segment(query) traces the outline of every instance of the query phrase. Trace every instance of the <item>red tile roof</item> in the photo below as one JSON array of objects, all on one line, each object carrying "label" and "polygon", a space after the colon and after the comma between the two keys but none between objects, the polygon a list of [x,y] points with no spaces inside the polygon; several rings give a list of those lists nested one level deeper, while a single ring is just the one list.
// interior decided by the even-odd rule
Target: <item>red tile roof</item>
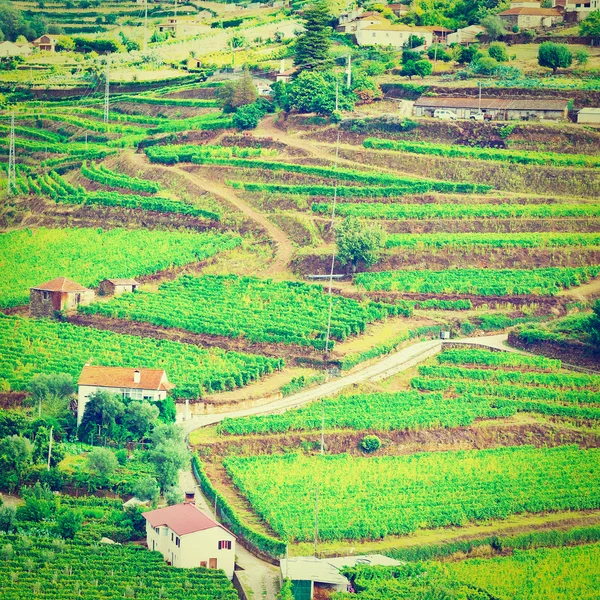
[{"label": "red tile roof", "polygon": [[215,521],[203,513],[192,503],[179,504],[143,513],[144,518],[149,522],[152,527],[168,526],[173,531],[180,536],[217,527],[225,528],[219,523]]},{"label": "red tile roof", "polygon": [[515,7],[499,13],[500,16],[507,15],[520,15],[543,16],[560,16],[561,14],[558,10],[551,8],[523,7]]},{"label": "red tile roof", "polygon": [[85,365],[78,380],[78,385],[83,385],[118,388],[126,388],[156,390],[169,390],[174,386],[167,381],[166,375],[164,370],[152,369],[137,369],[140,373],[140,383],[134,383],[134,368],[113,367]]},{"label": "red tile roof", "polygon": [[47,291],[74,292],[89,291],[90,290],[71,280],[64,277],[60,277],[55,279],[31,288],[32,289]]}]

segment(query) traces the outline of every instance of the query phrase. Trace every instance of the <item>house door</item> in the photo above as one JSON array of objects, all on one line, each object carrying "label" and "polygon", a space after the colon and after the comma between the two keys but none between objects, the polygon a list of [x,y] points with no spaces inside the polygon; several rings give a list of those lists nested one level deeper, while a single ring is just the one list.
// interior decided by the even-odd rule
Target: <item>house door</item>
[{"label": "house door", "polygon": [[216,569],[217,567],[217,559],[215,558],[210,558],[209,561],[209,568]]},{"label": "house door", "polygon": [[75,295],[75,302],[78,306],[80,304],[81,300],[81,294],[77,293]]}]

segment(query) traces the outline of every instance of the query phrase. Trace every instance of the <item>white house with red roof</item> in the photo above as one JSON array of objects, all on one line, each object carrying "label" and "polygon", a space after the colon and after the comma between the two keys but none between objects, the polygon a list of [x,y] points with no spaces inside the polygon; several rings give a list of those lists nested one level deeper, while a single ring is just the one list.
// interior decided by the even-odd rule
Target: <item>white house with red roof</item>
[{"label": "white house with red roof", "polygon": [[175,567],[186,568],[202,567],[222,569],[231,580],[233,578],[235,558],[235,536],[222,525],[199,510],[193,502],[193,494],[186,494],[186,502],[179,504],[142,513],[146,521],[147,543],[149,550],[160,552],[168,563]]},{"label": "white house with red roof", "polygon": [[94,366],[86,364],[83,368],[78,381],[78,410],[77,421],[80,425],[89,397],[96,392],[101,391],[119,395],[126,399],[156,401],[165,399],[168,391],[175,386],[169,382],[165,371],[158,369],[144,369],[117,367]]}]

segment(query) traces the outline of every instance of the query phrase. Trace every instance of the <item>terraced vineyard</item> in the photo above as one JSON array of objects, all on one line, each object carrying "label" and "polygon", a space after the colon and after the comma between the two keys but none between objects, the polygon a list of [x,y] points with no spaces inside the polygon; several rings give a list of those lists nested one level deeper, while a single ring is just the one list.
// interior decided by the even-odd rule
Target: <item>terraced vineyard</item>
[{"label": "terraced vineyard", "polygon": [[166,597],[176,599],[195,598],[199,600],[235,600],[239,597],[233,586],[222,571],[204,568],[186,569],[175,569],[168,566],[160,554],[140,547],[116,545],[93,545],[73,543],[54,543],[58,541],[41,537],[27,538],[12,536],[2,536],[3,568],[0,574],[0,583],[3,598],[7,600],[18,600],[28,595],[49,600],[67,600],[76,597],[92,600],[116,600],[131,596],[145,600],[153,600]]},{"label": "terraced vineyard", "polygon": [[[175,281],[163,284],[157,293],[137,293],[116,298],[107,303],[98,303],[80,308],[80,312],[147,322],[166,327],[178,327],[194,332],[245,338],[252,342],[284,342],[324,349],[326,344],[329,298],[321,287],[294,282],[278,282],[250,277],[224,276],[209,276],[197,277],[185,276]],[[360,303],[337,295],[333,300],[332,318],[329,324],[332,339],[343,340],[350,335],[362,333],[368,323],[402,313],[408,315],[409,309],[401,305],[388,305],[371,302]],[[334,347],[331,340],[328,347]]]},{"label": "terraced vineyard", "polygon": [[28,288],[59,276],[69,277],[86,286],[92,286],[106,278],[139,276],[207,259],[219,252],[233,248],[241,243],[241,238],[232,235],[208,233],[196,234],[184,232],[154,231],[117,229],[107,230],[86,228],[76,229],[41,229],[16,231],[0,235],[0,306],[14,306],[27,303],[29,295]]},{"label": "terraced vineyard", "polygon": [[192,345],[169,341],[120,334],[46,320],[36,320],[0,314],[1,347],[0,356],[0,383],[3,389],[23,390],[34,375],[47,372],[68,373],[77,379],[85,363],[93,356],[95,364],[111,366],[158,368],[167,370],[170,379],[177,387],[172,391],[175,398],[197,398],[208,392],[233,389],[247,384],[283,366],[283,360],[253,355],[225,351],[218,348],[205,349]]},{"label": "terraced vineyard", "polygon": [[311,541],[314,533],[314,513],[313,500],[315,483],[319,484],[319,532],[321,540],[348,540],[375,539],[394,534],[408,534],[424,528],[462,526],[474,521],[505,518],[515,513],[600,508],[600,451],[596,449],[583,450],[574,446],[545,448],[517,447],[367,458],[341,454],[323,457],[297,454],[225,458],[224,464],[234,483],[257,511],[282,538]]}]

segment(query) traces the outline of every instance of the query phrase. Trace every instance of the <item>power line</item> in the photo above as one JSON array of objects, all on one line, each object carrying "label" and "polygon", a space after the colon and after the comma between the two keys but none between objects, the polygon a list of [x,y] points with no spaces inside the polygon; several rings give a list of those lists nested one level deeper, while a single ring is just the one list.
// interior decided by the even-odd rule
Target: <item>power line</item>
[{"label": "power line", "polygon": [[9,142],[9,154],[8,173],[7,192],[9,196],[16,192],[16,166],[15,143],[15,121],[14,108],[11,115],[10,137]]},{"label": "power line", "polygon": [[109,57],[107,56],[106,72],[105,79],[105,87],[104,110],[104,122],[108,123],[109,119],[110,97],[110,80],[109,61]]}]

